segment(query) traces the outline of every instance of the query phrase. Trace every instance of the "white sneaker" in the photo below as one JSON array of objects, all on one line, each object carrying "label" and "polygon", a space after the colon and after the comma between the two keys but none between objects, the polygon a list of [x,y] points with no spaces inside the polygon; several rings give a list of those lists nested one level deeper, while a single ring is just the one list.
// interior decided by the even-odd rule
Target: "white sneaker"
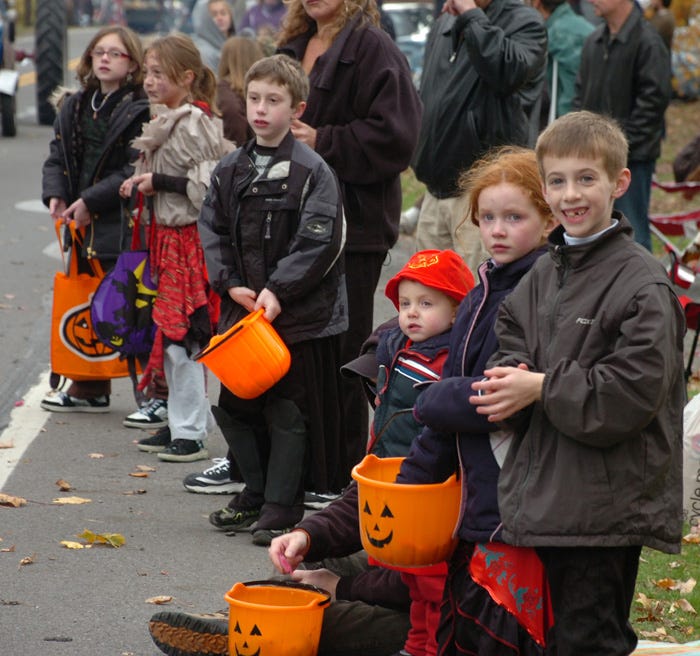
[{"label": "white sneaker", "polygon": [[150,429],[164,427],[168,425],[168,420],[167,401],[162,399],[151,399],[144,405],[140,409],[129,415],[123,421],[123,425],[127,427]]}]

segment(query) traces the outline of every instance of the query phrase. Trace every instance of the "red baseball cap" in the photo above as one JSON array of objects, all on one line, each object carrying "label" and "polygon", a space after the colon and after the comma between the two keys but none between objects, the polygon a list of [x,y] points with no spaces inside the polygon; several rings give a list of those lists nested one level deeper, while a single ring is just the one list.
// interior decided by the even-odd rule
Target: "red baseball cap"
[{"label": "red baseball cap", "polygon": [[398,310],[398,288],[401,280],[411,280],[441,291],[459,303],[475,285],[474,276],[461,257],[452,250],[423,250],[414,254],[397,274],[388,281],[385,290],[385,294]]}]

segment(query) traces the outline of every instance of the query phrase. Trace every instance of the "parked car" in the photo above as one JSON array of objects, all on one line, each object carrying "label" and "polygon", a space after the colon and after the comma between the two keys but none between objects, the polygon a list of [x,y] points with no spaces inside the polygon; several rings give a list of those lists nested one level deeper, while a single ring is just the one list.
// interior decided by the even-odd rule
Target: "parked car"
[{"label": "parked car", "polygon": [[0,120],[2,135],[11,137],[16,135],[16,94],[19,75],[15,68],[15,53],[14,49],[16,13],[13,0],[0,0]]},{"label": "parked car", "polygon": [[382,4],[382,8],[391,18],[396,36],[396,43],[399,48],[406,56],[413,73],[414,82],[418,87],[422,70],[424,54],[427,37],[433,22],[433,14],[434,6],[432,2],[392,2]]}]

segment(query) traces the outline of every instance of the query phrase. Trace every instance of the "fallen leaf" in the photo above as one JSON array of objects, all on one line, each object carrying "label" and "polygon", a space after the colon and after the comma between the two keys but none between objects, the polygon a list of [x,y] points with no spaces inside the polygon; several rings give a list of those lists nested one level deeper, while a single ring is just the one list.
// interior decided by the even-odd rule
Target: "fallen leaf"
[{"label": "fallen leaf", "polygon": [[60,505],[78,505],[90,503],[92,502],[91,499],[84,498],[76,496],[67,497],[53,498],[52,503]]},{"label": "fallen leaf", "polygon": [[123,535],[116,533],[111,533],[97,534],[87,529],[83,533],[76,536],[83,539],[90,544],[107,544],[113,547],[117,548],[124,545],[126,541]]},{"label": "fallen leaf", "polygon": [[88,457],[94,459],[101,459],[105,457],[104,454],[98,453],[92,453],[88,454]]},{"label": "fallen leaf", "polygon": [[143,478],[148,478],[148,473],[139,471],[135,472],[132,472],[128,475],[132,477]]},{"label": "fallen leaf", "polygon": [[29,556],[21,559],[20,564],[20,566],[24,566],[29,565],[34,563],[34,559],[33,556]]},{"label": "fallen leaf", "polygon": [[677,561],[673,561],[667,566],[671,569],[674,569],[682,567],[682,564]]},{"label": "fallen leaf", "polygon": [[0,449],[5,449],[14,448],[14,444],[12,440],[10,440],[6,442],[0,442]]},{"label": "fallen leaf", "polygon": [[127,495],[136,495],[145,494],[148,492],[144,489],[137,489],[135,490],[127,491],[122,493],[122,494]]},{"label": "fallen leaf", "polygon": [[15,295],[10,293],[6,293],[5,295],[4,293],[4,298],[11,300],[15,298]]},{"label": "fallen leaf", "polygon": [[69,549],[84,549],[85,547],[86,546],[81,543],[78,542],[65,540],[60,542],[61,545]]},{"label": "fallen leaf", "polygon": [[677,603],[678,607],[682,610],[693,614],[697,614],[695,609],[690,603],[687,599],[680,599]]},{"label": "fallen leaf", "polygon": [[149,472],[154,472],[158,471],[154,467],[146,465],[137,465],[136,468],[138,471]]},{"label": "fallen leaf", "polygon": [[17,507],[23,506],[27,504],[27,502],[25,498],[0,493],[0,505],[4,505],[8,506]]},{"label": "fallen leaf", "polygon": [[24,400],[18,400],[14,402],[14,407],[22,407],[24,404]]},{"label": "fallen leaf", "polygon": [[682,595],[689,595],[694,589],[696,585],[696,580],[691,577],[687,581],[683,582],[679,582],[671,589],[677,590]]},{"label": "fallen leaf", "polygon": [[10,547],[0,549],[0,552],[8,553],[11,552],[15,552],[15,545],[13,545]]},{"label": "fallen leaf", "polygon": [[66,492],[74,488],[72,488],[71,484],[66,481],[62,479],[58,479],[55,484],[59,487],[60,490]]},{"label": "fallen leaf", "polygon": [[169,603],[173,601],[173,597],[166,595],[160,595],[146,599],[146,603],[160,605]]},{"label": "fallen leaf", "polygon": [[665,578],[654,581],[654,585],[660,588],[668,590],[673,589],[677,583],[675,580],[668,578]]},{"label": "fallen leaf", "polygon": [[700,533],[692,532],[682,538],[682,543],[689,544],[700,544]]}]

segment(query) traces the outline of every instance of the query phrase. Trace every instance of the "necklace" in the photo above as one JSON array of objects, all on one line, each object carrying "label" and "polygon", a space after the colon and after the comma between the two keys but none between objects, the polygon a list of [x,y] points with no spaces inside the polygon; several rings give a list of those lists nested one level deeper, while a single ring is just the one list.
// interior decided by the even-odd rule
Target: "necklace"
[{"label": "necklace", "polygon": [[112,92],[111,91],[106,94],[98,106],[95,105],[95,101],[98,91],[96,90],[93,94],[91,100],[91,107],[93,111],[93,119],[96,119],[98,112],[102,109]]}]

